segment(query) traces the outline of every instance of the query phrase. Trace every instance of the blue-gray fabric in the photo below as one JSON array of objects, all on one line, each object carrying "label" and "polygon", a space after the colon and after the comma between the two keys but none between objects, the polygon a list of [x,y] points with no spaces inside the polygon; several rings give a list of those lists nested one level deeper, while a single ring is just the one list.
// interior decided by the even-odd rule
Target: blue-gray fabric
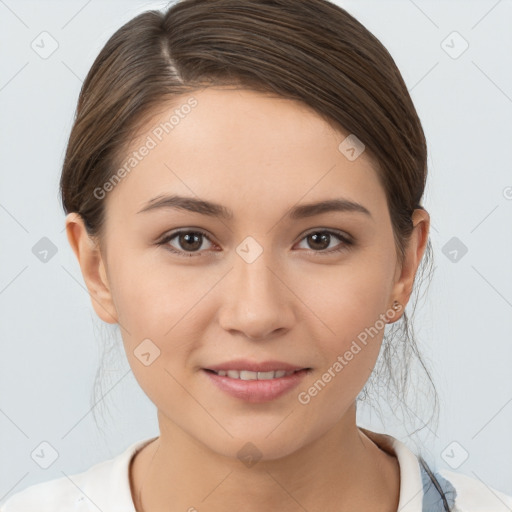
[{"label": "blue-gray fabric", "polygon": [[451,511],[455,504],[456,492],[455,488],[449,481],[442,477],[439,473],[432,472],[444,494],[447,504],[449,508],[447,509],[444,503],[442,496],[428,473],[421,463],[420,465],[421,475],[424,493],[422,507],[423,512],[447,512],[447,510]]}]

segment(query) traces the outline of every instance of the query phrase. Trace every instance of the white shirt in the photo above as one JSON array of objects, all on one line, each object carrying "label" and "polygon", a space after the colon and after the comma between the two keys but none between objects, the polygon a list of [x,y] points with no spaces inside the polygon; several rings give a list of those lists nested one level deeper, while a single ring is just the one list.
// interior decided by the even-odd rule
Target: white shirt
[{"label": "white shirt", "polygon": [[[118,456],[94,465],[84,472],[32,485],[12,496],[0,504],[0,512],[99,512],[136,512],[130,490],[129,468],[130,462],[136,453],[155,438],[134,442]],[[404,443],[389,435],[377,433],[358,427],[382,449],[396,456],[400,467],[400,475],[399,512],[444,512],[443,504],[438,492],[414,453]],[[434,473],[442,488],[447,494],[452,512],[512,512],[512,497],[487,486],[479,480],[453,471],[442,470]]]}]

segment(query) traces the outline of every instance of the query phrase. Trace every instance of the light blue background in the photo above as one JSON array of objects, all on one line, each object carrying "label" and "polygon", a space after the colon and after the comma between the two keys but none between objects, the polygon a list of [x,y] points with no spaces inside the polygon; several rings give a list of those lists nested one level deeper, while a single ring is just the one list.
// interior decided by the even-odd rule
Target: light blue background
[{"label": "light blue background", "polygon": [[[102,346],[116,331],[95,316],[77,262],[67,242],[57,186],[81,82],[102,46],[116,29],[144,9],[165,7],[165,2],[120,1],[24,1],[0,0],[0,103],[1,115],[0,188],[0,309],[1,313],[0,402],[0,500],[32,484],[81,471],[120,452],[136,440],[158,434],[155,408],[138,386],[121,349],[107,360],[108,369],[95,411],[106,414],[98,429],[93,420],[90,399]],[[431,236],[436,266],[432,284],[419,306],[415,327],[423,354],[431,366],[441,401],[441,421],[437,431],[431,426],[412,438],[405,438],[402,427],[391,417],[382,425],[367,409],[360,410],[359,425],[398,436],[414,450],[417,442],[439,468],[451,469],[442,453],[454,441],[470,454],[458,470],[512,495],[512,109],[512,3],[508,1],[356,0],[338,2],[375,34],[390,51],[402,73],[422,121],[429,146],[429,179],[424,203],[432,218]],[[46,471],[33,462],[30,453],[43,441],[48,441],[60,456]],[[47,60],[40,57],[30,45],[45,30],[58,42],[58,48]],[[470,45],[456,60],[446,53],[441,42],[456,30]],[[44,264],[34,256],[31,248],[44,236],[57,246],[57,254]],[[441,250],[455,236],[467,246],[468,252],[455,264]],[[454,52],[461,41],[454,38]]]}]

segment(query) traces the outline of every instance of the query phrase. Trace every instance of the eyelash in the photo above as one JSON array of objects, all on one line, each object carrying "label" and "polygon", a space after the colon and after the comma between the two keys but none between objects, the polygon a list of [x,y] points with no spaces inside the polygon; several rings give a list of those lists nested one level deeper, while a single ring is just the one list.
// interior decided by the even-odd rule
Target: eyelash
[{"label": "eyelash", "polygon": [[[354,243],[350,238],[340,232],[326,229],[326,230],[317,229],[309,232],[304,235],[299,242],[300,242],[312,234],[326,234],[333,235],[343,242],[335,249],[314,251],[316,250],[309,250],[316,256],[321,256],[327,254],[337,253],[348,250]],[[186,233],[200,234],[213,244],[213,242],[207,234],[200,229],[183,229],[169,234],[155,244],[158,246],[165,246],[166,249],[173,253],[183,257],[194,257],[198,255],[201,256],[201,252],[199,251],[192,252],[180,251],[171,246],[166,244],[181,234]]]}]

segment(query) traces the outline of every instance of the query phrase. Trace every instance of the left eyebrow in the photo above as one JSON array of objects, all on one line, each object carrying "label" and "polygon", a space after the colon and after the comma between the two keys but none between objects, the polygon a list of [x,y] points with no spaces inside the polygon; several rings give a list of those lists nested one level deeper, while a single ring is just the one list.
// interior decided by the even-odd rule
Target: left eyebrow
[{"label": "left eyebrow", "polygon": [[314,203],[310,203],[298,206],[292,209],[287,215],[290,219],[300,219],[332,211],[345,212],[355,212],[364,214],[372,218],[370,211],[365,207],[359,203],[344,199],[332,199]]},{"label": "left eyebrow", "polygon": [[[152,199],[140,210],[137,213],[152,211],[158,209],[180,209],[203,215],[229,220],[233,218],[233,212],[222,205],[213,202],[192,197],[188,197],[175,195],[160,195]],[[340,199],[333,199],[300,205],[293,208],[286,214],[286,217],[295,220],[309,217],[333,211],[344,212],[355,212],[364,214],[372,218],[370,211],[365,207],[359,203],[342,198]]]}]

